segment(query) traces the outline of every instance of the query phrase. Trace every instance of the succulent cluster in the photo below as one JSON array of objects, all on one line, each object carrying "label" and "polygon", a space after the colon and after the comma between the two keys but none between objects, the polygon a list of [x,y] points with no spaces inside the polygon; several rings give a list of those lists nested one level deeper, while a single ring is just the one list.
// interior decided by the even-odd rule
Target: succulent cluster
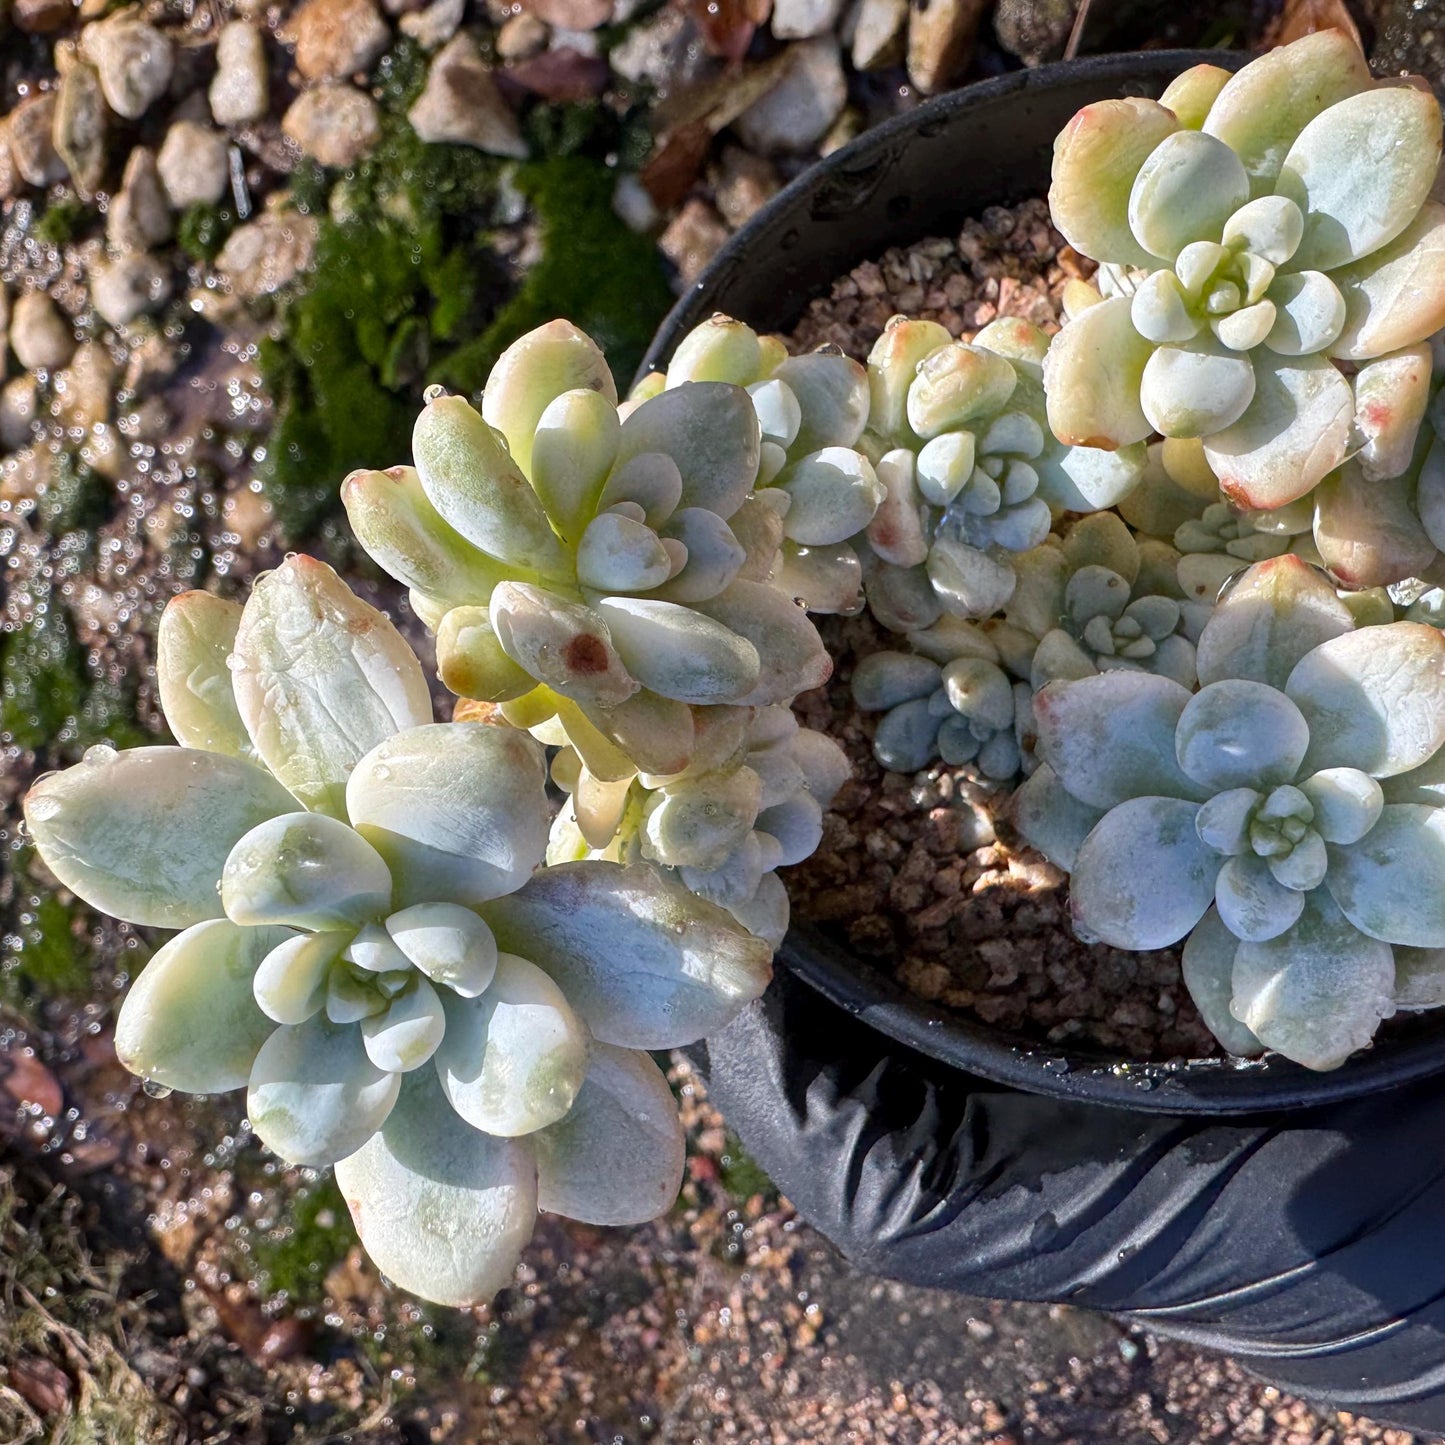
[{"label": "succulent cluster", "polygon": [[1427,339],[1445,323],[1445,208],[1429,199],[1441,156],[1441,110],[1427,87],[1373,80],[1357,47],[1339,31],[1326,30],[1269,53],[1234,73],[1203,65],[1178,78],[1158,102],[1137,98],[1105,100],[1080,110],[1056,142],[1050,204],[1055,223],[1077,249],[1101,263],[1100,292],[1074,291],[1070,316],[1044,363],[1049,419],[1058,437],[1099,446],[1129,446],[1152,435],[1198,439],[1229,500],[1247,508],[1276,508],[1308,494],[1352,456],[1369,482],[1399,476],[1410,462],[1430,380]]},{"label": "succulent cluster", "polygon": [[166,717],[180,747],[93,748],[78,765],[38,780],[26,798],[25,819],[39,852],[60,881],[92,906],[135,924],[182,929],[147,964],[124,999],[115,1036],[125,1066],[165,1087],[207,1093],[246,1087],[249,1121],[263,1142],[292,1164],[333,1165],[367,1251],[395,1282],[429,1299],[458,1305],[486,1299],[508,1282],[540,1208],[596,1223],[640,1222],[668,1207],[680,1183],[684,1145],[668,1083],[644,1051],[685,1044],[725,1022],[767,984],[772,948],[651,866],[587,861],[543,868],[550,818],[543,748],[522,730],[473,722],[434,723],[423,670],[396,629],[320,562],[297,556],[258,580],[245,608],[204,593],[183,594],[165,609],[158,642],[158,680]]}]

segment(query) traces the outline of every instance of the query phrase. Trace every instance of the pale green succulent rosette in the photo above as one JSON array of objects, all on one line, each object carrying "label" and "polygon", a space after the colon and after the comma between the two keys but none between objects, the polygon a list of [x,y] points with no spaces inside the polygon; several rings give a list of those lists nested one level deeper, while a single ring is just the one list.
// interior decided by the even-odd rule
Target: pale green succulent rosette
[{"label": "pale green succulent rosette", "polygon": [[629,784],[620,827],[604,849],[591,847],[577,820],[579,778],[554,766],[554,775],[572,795],[554,823],[547,856],[549,864],[592,856],[622,862],[645,860],[673,870],[684,887],[727,910],[752,933],[777,947],[787,930],[790,913],[787,892],[774,870],[805,861],[816,849],[822,837],[823,815],[851,771],[844,752],[830,737],[799,725],[790,708],[774,705],[737,718],[737,728],[716,739],[728,752],[699,757],[687,771],[672,777],[643,776]]},{"label": "pale green succulent rosette", "polygon": [[853,613],[862,609],[862,570],[855,542],[884,499],[884,483],[860,444],[869,413],[869,382],[864,368],[833,346],[790,357],[780,337],[758,334],[741,321],[717,313],[683,338],[665,372],[643,378],[633,399],[699,382],[721,382],[745,387],[753,403],[762,433],[755,522],[771,527],[776,551],[771,583],[818,614]]},{"label": "pale green succulent rosette", "polygon": [[[1244,1055],[1271,1048],[1313,1069],[1332,1069],[1368,1042],[1403,990],[1412,1008],[1424,1006],[1445,940],[1445,759],[1445,638],[1433,627],[1407,621],[1360,627],[1321,572],[1289,555],[1251,566],[1221,601],[1198,643],[1198,693],[1160,676],[1116,672],[1048,687],[1036,698],[1041,766],[1015,797],[1015,818],[1025,837],[1070,874],[1071,910],[1079,936],[1128,949],[1160,949],[1185,938],[1185,979],[1208,1025],[1228,1051]],[[1403,949],[1404,983],[1398,983],[1396,949]]]},{"label": "pale green succulent rosette", "polygon": [[26,822],[41,856],[63,884],[93,906],[131,923],[184,929],[161,948],[130,988],[116,1026],[116,1052],[129,1069],[168,1088],[207,1093],[246,1087],[249,1120],[261,1140],[291,1164],[334,1165],[366,1249],[398,1284],[438,1303],[467,1304],[487,1298],[509,1281],[539,1205],[600,1223],[649,1218],[673,1198],[684,1149],[666,1081],[643,1052],[689,1042],[729,1019],[767,984],[770,948],[653,868],[587,862],[541,869],[550,820],[543,749],[524,733],[508,727],[434,722],[422,668],[392,624],[313,558],[295,557],[257,581],[245,608],[194,592],[168,606],[159,629],[158,678],[167,719],[181,746],[91,750],[79,765],[38,780],[25,800]]},{"label": "pale green succulent rosette", "polygon": [[974,619],[991,615],[1007,604],[1016,583],[1014,558],[1044,542],[1057,515],[1111,506],[1138,484],[1146,455],[1142,445],[1116,452],[1059,445],[1047,427],[1041,365],[1049,342],[1041,330],[1020,318],[1002,318],[983,328],[971,342],[954,341],[944,326],[895,316],[875,345],[868,362],[871,402],[865,444],[873,455],[887,495],[866,530],[866,588],[870,610],[883,625],[902,632],[929,625],[944,614]]},{"label": "pale green succulent rosette", "polygon": [[432,392],[413,434],[414,468],[354,473],[343,486],[343,499],[358,539],[378,563],[412,589],[413,604],[436,633],[439,676],[460,697],[495,704],[508,721],[575,755],[561,770],[582,775],[576,814],[591,846],[604,849],[616,831],[633,777],[681,773],[705,750],[721,716],[780,703],[827,679],[832,665],[802,607],[769,583],[777,554],[776,511],[756,496],[763,436],[752,401],[740,385],[700,380],[618,408],[614,382],[597,345],[568,323],[558,320],[523,337],[502,355],[487,382],[480,414],[460,398]]},{"label": "pale green succulent rosette", "polygon": [[[1050,424],[1061,439],[1096,446],[1128,446],[1151,436],[1199,439],[1227,497],[1246,508],[1274,508],[1306,495],[1380,430],[1384,439],[1361,464],[1380,476],[1409,453],[1413,350],[1445,322],[1445,208],[1429,199],[1441,155],[1441,111],[1429,91],[1403,82],[1373,82],[1358,48],[1338,31],[1322,31],[1269,53],[1222,82],[1214,66],[1181,77],[1159,103],[1137,98],[1106,100],[1080,110],[1056,141],[1050,203],[1054,222],[1077,249],[1099,261],[1106,298],[1077,312],[1054,341],[1044,366]],[[1362,366],[1353,384],[1337,362]]]}]

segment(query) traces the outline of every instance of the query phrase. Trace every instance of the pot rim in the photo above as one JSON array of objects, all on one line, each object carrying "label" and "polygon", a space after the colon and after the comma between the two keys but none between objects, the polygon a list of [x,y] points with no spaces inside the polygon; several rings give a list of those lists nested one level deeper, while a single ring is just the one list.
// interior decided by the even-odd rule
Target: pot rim
[{"label": "pot rim", "polygon": [[[776,956],[779,962],[824,997],[896,1042],[948,1067],[1027,1092],[1145,1112],[1212,1115],[1310,1109],[1403,1085],[1445,1070],[1442,1021],[1421,1012],[1329,1074],[1314,1072],[1272,1053],[1252,1061],[1223,1056],[1156,1063],[1130,1060],[1076,1045],[1051,1046],[1009,1034],[955,1012],[932,1007],[810,924],[793,924]],[[1099,96],[1158,93],[1175,75],[1202,62],[1236,69],[1250,58],[1245,52],[1163,50],[1093,56],[1006,74],[944,94],[873,128],[803,172],[769,201],[726,243],[665,318],[643,359],[638,378],[663,367],[683,335],[717,310],[727,311],[726,293],[735,279],[793,248],[800,226],[838,224],[836,213],[823,221],[810,215],[810,201],[831,184],[871,193],[890,167],[887,159],[916,138],[936,137],[972,114],[1091,80],[1097,81]],[[855,264],[929,233],[937,204],[907,211],[907,223],[877,246],[864,242],[837,263],[831,275],[815,278],[810,292],[786,298],[798,310]],[[971,205],[966,214],[978,215],[988,205],[1040,193],[1036,187]],[[766,323],[781,327],[792,313],[781,307]]]}]

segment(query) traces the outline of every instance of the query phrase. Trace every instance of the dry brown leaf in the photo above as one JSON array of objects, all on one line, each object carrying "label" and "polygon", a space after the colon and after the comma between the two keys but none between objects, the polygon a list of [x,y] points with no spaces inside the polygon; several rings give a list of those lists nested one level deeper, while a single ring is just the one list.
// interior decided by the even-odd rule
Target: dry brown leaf
[{"label": "dry brown leaf", "polygon": [[1286,0],[1283,9],[1266,30],[1263,39],[1266,46],[1279,46],[1288,44],[1309,34],[1332,28],[1342,30],[1363,50],[1360,34],[1343,0]]}]

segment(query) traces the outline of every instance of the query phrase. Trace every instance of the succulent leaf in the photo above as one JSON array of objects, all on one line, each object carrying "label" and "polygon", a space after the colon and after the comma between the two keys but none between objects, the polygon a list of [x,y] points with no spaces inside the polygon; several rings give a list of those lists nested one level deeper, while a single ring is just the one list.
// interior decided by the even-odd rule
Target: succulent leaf
[{"label": "succulent leaf", "polygon": [[1192,697],[1182,711],[1176,731],[1176,748],[1180,767],[1194,781],[1212,791],[1245,787],[1261,788],[1292,782],[1310,744],[1310,731],[1304,716],[1289,698],[1261,682],[1229,678],[1207,685]]},{"label": "succulent leaf", "polygon": [[1263,1052],[1263,1046],[1248,1027],[1235,1018],[1229,1009],[1233,993],[1233,964],[1240,941],[1223,922],[1216,909],[1211,909],[1189,935],[1182,954],[1182,971],[1186,986],[1207,1027],[1230,1054],[1241,1057],[1253,1057]]},{"label": "succulent leaf", "polygon": [[1139,400],[1143,374],[1155,347],[1133,328],[1130,298],[1121,296],[1099,303],[1068,323],[1052,342],[1044,367],[1049,423],[1054,435],[1067,445],[1112,449],[1146,440],[1154,429]]},{"label": "succulent leaf", "polygon": [[1363,259],[1332,273],[1346,305],[1343,329],[1331,348],[1332,355],[1348,360],[1366,360],[1416,343],[1445,327],[1445,206],[1428,200],[1409,224],[1395,239]]},{"label": "succulent leaf", "polygon": [[1135,238],[1152,256],[1173,260],[1188,243],[1219,236],[1231,215],[1250,198],[1249,179],[1240,160],[1227,144],[1200,130],[1183,129],[1164,137],[1149,154],[1134,179],[1128,203],[1129,224]]},{"label": "succulent leaf", "polygon": [[203,591],[188,591],[172,599],[163,610],[156,639],[156,678],[163,712],[170,730],[182,746],[241,758],[252,758],[250,739],[237,708],[227,660],[233,649],[242,614],[241,606]]},{"label": "succulent leaf", "polygon": [[1330,845],[1327,887],[1336,904],[1353,925],[1363,933],[1386,942],[1423,947],[1445,947],[1445,892],[1428,880],[1438,879],[1445,868],[1445,813],[1432,805],[1385,804],[1376,823],[1356,843]]}]

